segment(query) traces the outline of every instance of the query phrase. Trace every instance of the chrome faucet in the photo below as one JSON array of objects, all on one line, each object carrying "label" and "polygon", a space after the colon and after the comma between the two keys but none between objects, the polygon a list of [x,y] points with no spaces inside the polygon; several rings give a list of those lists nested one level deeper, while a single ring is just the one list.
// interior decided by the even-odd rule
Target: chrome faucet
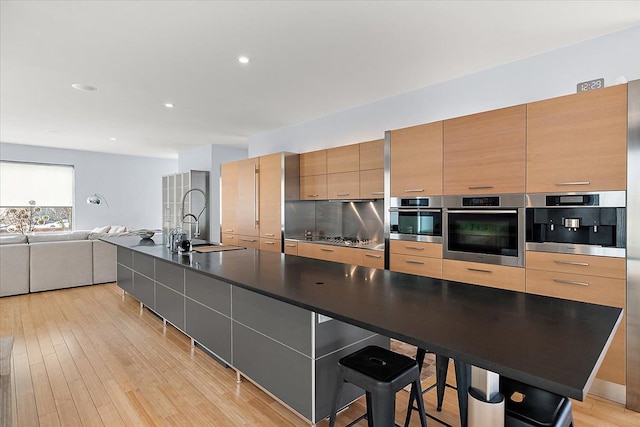
[{"label": "chrome faucet", "polygon": [[[206,209],[207,205],[206,194],[201,190],[197,188],[194,188],[187,191],[184,195],[182,200],[181,213],[183,213],[182,224],[184,224],[187,217],[191,217],[195,220],[196,228],[193,237],[199,237],[200,235],[199,223],[199,219],[202,214]],[[204,198],[204,205],[202,209],[197,216],[191,213],[184,214],[184,210],[185,202],[187,195],[194,191],[200,192]],[[185,222],[189,224],[194,224],[191,222]]]}]

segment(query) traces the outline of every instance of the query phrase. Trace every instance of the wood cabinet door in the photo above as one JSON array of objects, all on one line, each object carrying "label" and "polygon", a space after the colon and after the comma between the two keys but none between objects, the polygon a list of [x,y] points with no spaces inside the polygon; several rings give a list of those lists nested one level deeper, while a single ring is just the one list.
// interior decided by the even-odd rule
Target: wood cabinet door
[{"label": "wood cabinet door", "polygon": [[304,176],[321,175],[327,173],[327,150],[320,150],[316,151],[310,152],[300,154],[300,176]]},{"label": "wood cabinet door", "polygon": [[359,197],[359,171],[354,172],[336,173],[327,174],[327,197],[332,200],[341,199],[354,199]]},{"label": "wood cabinet door", "polygon": [[228,233],[237,233],[237,218],[238,196],[238,163],[236,162],[221,164],[221,234]]},{"label": "wood cabinet door", "polygon": [[362,170],[384,169],[384,140],[380,139],[359,144],[359,170],[364,171]]},{"label": "wood cabinet door", "polygon": [[[526,292],[536,294],[590,303],[614,306],[626,309],[626,280],[553,271],[546,271],[527,268],[526,273]],[[620,384],[626,384],[625,372],[626,360],[626,320],[624,315],[622,320],[597,375],[598,378]]]},{"label": "wood cabinet door", "polygon": [[259,157],[259,169],[258,173],[259,177],[259,222],[260,236],[267,239],[276,240],[281,239],[282,221],[282,170],[282,162],[283,158],[281,153],[278,153]]},{"label": "wood cabinet door", "polygon": [[259,158],[251,158],[238,161],[238,205],[237,209],[238,227],[238,234],[246,236],[259,236],[259,220],[258,216],[259,202],[259,178],[258,176]]},{"label": "wood cabinet door", "polygon": [[525,193],[526,120],[526,105],[512,107],[480,113],[444,121],[444,195],[450,195],[512,193]]},{"label": "wood cabinet door", "polygon": [[359,170],[359,144],[354,144],[350,145],[333,148],[326,150],[327,174],[339,173],[357,171]]},{"label": "wood cabinet door", "polygon": [[440,278],[442,277],[442,259],[408,255],[395,253],[390,253],[390,271],[393,271],[423,276],[427,277]]},{"label": "wood cabinet door", "polygon": [[300,200],[327,200],[327,174],[324,175],[302,176],[300,178]]},{"label": "wood cabinet door", "polygon": [[433,196],[442,195],[443,147],[443,125],[441,121],[427,124],[391,131],[390,160],[391,197]]},{"label": "wood cabinet door", "polygon": [[627,85],[618,85],[598,90],[560,97],[528,104],[527,121],[527,193],[548,192],[626,190],[627,116]]},{"label": "wood cabinet door", "polygon": [[359,194],[359,198],[364,199],[378,199],[384,197],[384,169],[372,169],[370,170],[361,170],[359,173],[359,181],[360,185]]}]

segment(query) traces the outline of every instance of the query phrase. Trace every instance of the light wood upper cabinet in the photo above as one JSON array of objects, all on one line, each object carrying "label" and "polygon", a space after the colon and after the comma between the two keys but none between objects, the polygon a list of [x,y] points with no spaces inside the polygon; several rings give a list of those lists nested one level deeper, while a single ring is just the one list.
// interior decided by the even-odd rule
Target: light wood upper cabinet
[{"label": "light wood upper cabinet", "polygon": [[237,212],[238,224],[237,222],[238,234],[246,236],[259,236],[259,220],[258,216],[259,202],[259,178],[258,176],[259,158],[251,158],[237,161],[238,183],[238,199]]},{"label": "light wood upper cabinet", "polygon": [[300,176],[309,176],[327,174],[327,150],[319,150],[317,151],[309,152],[300,154]]},{"label": "light wood upper cabinet", "polygon": [[627,114],[627,85],[618,85],[613,87],[536,102],[528,104],[527,125],[527,193],[548,192],[626,190]]},{"label": "light wood upper cabinet", "polygon": [[336,173],[327,174],[327,197],[332,200],[347,199],[354,199],[359,197],[359,171],[354,172]]},{"label": "light wood upper cabinet", "polygon": [[363,171],[365,170],[384,169],[384,140],[381,139],[362,143],[359,144],[359,170]]},{"label": "light wood upper cabinet", "polygon": [[259,157],[259,222],[260,236],[267,239],[276,240],[281,238],[282,222],[281,216],[282,196],[282,163],[283,157],[281,153],[278,153]]},{"label": "light wood upper cabinet", "polygon": [[303,176],[300,177],[300,200],[320,200],[327,199],[327,177],[326,173],[321,175]]},{"label": "light wood upper cabinet", "polygon": [[444,194],[449,195],[514,193],[525,193],[526,120],[526,105],[512,107],[480,113],[444,121]]},{"label": "light wood upper cabinet", "polygon": [[350,145],[333,148],[326,150],[326,162],[327,174],[350,172],[357,171],[359,170],[359,144],[354,144]]},{"label": "light wood upper cabinet", "polygon": [[237,234],[237,213],[238,199],[237,162],[229,162],[221,165],[221,202],[222,206],[221,211],[221,235],[232,233]]},{"label": "light wood upper cabinet", "polygon": [[442,195],[443,133],[442,121],[391,131],[390,159],[391,197],[404,197],[433,195]]},{"label": "light wood upper cabinet", "polygon": [[378,199],[384,197],[384,169],[374,169],[370,170],[361,170],[359,173],[359,199]]}]

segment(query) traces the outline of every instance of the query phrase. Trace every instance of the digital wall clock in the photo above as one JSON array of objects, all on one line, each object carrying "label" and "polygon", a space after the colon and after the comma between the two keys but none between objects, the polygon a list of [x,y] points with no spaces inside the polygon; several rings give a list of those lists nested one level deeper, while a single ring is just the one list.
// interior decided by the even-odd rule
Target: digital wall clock
[{"label": "digital wall clock", "polygon": [[583,82],[577,84],[577,92],[579,93],[604,88],[604,78],[598,78],[600,79],[596,79]]}]

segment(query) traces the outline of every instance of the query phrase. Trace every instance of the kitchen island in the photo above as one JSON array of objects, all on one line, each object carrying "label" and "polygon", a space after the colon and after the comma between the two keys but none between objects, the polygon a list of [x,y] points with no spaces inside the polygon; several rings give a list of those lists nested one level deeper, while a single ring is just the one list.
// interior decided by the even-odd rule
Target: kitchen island
[{"label": "kitchen island", "polygon": [[118,284],[142,303],[194,339],[219,358],[252,380],[313,423],[327,416],[332,382],[326,377],[334,375],[337,358],[370,343],[384,343],[391,337],[555,393],[580,400],[584,399],[622,316],[621,309],[497,289],[270,252],[246,249],[184,255],[172,254],[163,246],[161,235],[150,239],[131,237],[103,238],[118,247]]}]

